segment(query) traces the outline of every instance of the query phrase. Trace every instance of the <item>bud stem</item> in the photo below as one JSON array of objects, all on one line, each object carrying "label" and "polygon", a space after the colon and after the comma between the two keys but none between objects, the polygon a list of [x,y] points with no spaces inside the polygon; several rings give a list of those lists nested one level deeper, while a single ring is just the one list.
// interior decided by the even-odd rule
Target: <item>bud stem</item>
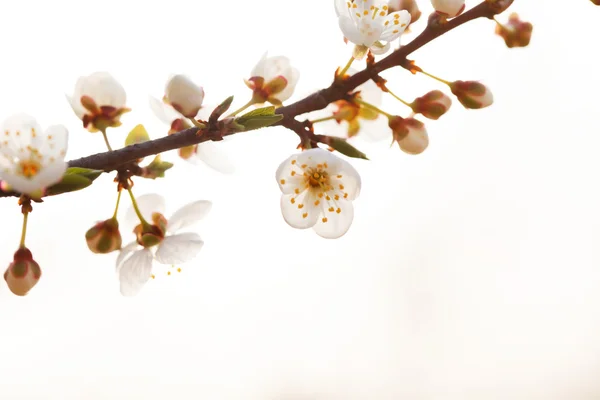
[{"label": "bud stem", "polygon": [[356,98],[352,100],[368,108],[370,108],[385,116],[389,118],[391,118],[394,116],[386,112],[371,104],[357,98]]},{"label": "bud stem", "polygon": [[119,190],[118,192],[118,196],[117,200],[116,205],[112,219],[117,219],[117,215],[119,207],[122,191],[123,190]]},{"label": "bud stem", "polygon": [[141,223],[144,227],[149,227],[150,225],[144,218],[140,211],[137,203],[131,189],[127,189],[129,193],[132,203],[135,212],[139,219]]},{"label": "bud stem", "polygon": [[26,212],[24,213],[23,214],[23,219],[22,230],[20,242],[19,248],[25,248],[25,243],[27,227],[28,215],[30,213]]},{"label": "bud stem", "polygon": [[394,97],[394,98],[402,103],[407,106],[412,108],[411,104],[404,100],[400,98],[388,89],[387,92]]},{"label": "bud stem", "polygon": [[334,116],[336,115],[332,115],[330,116],[321,118],[310,121],[313,124],[320,123],[318,122],[323,122],[337,118]]},{"label": "bud stem", "polygon": [[229,114],[226,118],[232,117],[235,116],[245,110],[249,107],[255,104],[255,100],[253,99],[250,100],[250,101],[240,108]]},{"label": "bud stem", "polygon": [[452,84],[448,81],[442,79],[426,72],[422,70],[418,69],[420,70],[417,72],[421,72],[421,73],[434,79],[449,86]]},{"label": "bud stem", "polygon": [[353,57],[351,57],[343,69],[339,72],[338,77],[343,78],[343,77],[349,69],[354,61],[356,59]]},{"label": "bud stem", "polygon": [[109,142],[106,132],[106,128],[102,128],[101,131],[106,145],[109,151],[112,151],[112,148]]}]

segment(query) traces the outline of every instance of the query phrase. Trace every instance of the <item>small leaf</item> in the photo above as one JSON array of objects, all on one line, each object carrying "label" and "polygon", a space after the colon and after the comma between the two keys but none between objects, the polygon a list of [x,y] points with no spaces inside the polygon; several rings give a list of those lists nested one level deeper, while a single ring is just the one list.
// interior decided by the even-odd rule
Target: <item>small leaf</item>
[{"label": "small leaf", "polygon": [[71,167],[66,170],[65,175],[79,175],[87,178],[91,181],[93,181],[100,176],[103,172],[104,171],[98,170],[75,167]]},{"label": "small leaf", "polygon": [[[257,129],[269,126],[275,124],[283,119],[283,115],[279,114],[274,115],[267,115],[259,116],[248,119],[242,124],[246,131],[251,130]],[[238,120],[235,121],[239,124]]]},{"label": "small leaf", "polygon": [[143,169],[142,177],[149,179],[163,178],[165,171],[173,167],[173,163],[162,161],[160,155],[157,155],[151,163]]},{"label": "small leaf", "polygon": [[92,181],[84,176],[75,174],[65,174],[61,180],[61,181],[55,184],[50,187],[46,188],[45,193],[46,196],[58,195],[59,194],[76,191],[83,189],[91,185]]},{"label": "small leaf", "polygon": [[344,139],[335,137],[328,137],[328,139],[324,142],[337,151],[349,157],[363,159],[368,160],[367,156],[363,153],[350,144]]},{"label": "small leaf", "polygon": [[229,108],[233,102],[234,96],[230,96],[218,106],[214,109],[209,118],[209,123],[213,123],[217,121],[221,115],[225,113]]},{"label": "small leaf", "polygon": [[258,108],[254,110],[248,112],[236,118],[236,122],[243,125],[245,121],[251,118],[261,116],[271,116],[275,114],[275,107],[273,106],[268,106],[266,107]]},{"label": "small leaf", "polygon": [[125,146],[128,146],[145,142],[150,140],[149,134],[145,128],[142,124],[138,124],[132,129],[126,138],[125,142]]}]

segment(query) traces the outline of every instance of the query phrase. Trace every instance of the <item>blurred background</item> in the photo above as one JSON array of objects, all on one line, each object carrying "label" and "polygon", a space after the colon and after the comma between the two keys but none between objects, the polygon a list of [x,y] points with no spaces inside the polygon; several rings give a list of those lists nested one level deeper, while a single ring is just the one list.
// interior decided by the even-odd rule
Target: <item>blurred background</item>
[{"label": "blurred background", "polygon": [[[494,21],[478,20],[449,33],[410,56],[425,70],[448,80],[480,80],[493,90],[496,104],[482,111],[465,110],[457,101],[441,120],[427,123],[431,146],[420,156],[410,156],[384,143],[355,142],[372,160],[352,160],[364,180],[352,228],[342,239],[332,241],[288,227],[281,216],[275,170],[295,150],[297,136],[280,127],[236,135],[219,145],[236,164],[236,174],[226,175],[185,163],[172,154],[164,156],[177,164],[161,181],[136,180],[135,194],[158,192],[167,197],[168,214],[195,198],[214,201],[212,212],[197,228],[206,243],[198,258],[170,277],[162,268],[137,298],[122,298],[114,271],[116,254],[101,256],[89,253],[83,235],[97,221],[111,217],[116,196],[111,176],[103,176],[85,191],[48,199],[31,214],[27,243],[44,271],[39,285],[25,298],[17,298],[0,284],[0,399],[53,399],[432,400],[585,400],[600,399],[600,208],[597,106],[598,77],[595,50],[600,9],[589,1],[519,0],[498,19],[505,22],[511,10],[534,24],[532,43],[525,49],[508,49],[494,31]],[[167,129],[149,110],[148,95],[160,97],[170,73],[186,73],[206,89],[205,104],[216,104],[233,93],[237,107],[251,96],[243,81],[264,52],[288,56],[302,73],[293,101],[330,83],[335,68],[346,63],[352,47],[343,43],[331,1],[232,0],[226,3],[177,0],[153,3],[109,0],[99,2],[55,1],[10,2],[2,7],[0,31],[4,56],[0,84],[0,115],[21,111],[35,115],[43,126],[63,122],[70,129],[69,159],[104,151],[102,136],[85,131],[65,100],[79,76],[107,70],[125,86],[132,111],[123,118],[124,126],[108,133],[117,148],[133,126],[143,122],[154,139],[166,134]],[[18,243],[22,219],[15,199],[2,199],[1,259],[8,266]],[[430,79],[395,68],[384,75],[395,92],[409,101],[433,89],[448,90]],[[427,0],[418,0],[424,14],[405,42],[423,28],[431,7]],[[406,107],[385,96],[384,110],[407,116]],[[124,243],[134,239],[124,231]],[[479,2],[467,0],[468,9]],[[130,205],[124,197],[122,212]]]}]

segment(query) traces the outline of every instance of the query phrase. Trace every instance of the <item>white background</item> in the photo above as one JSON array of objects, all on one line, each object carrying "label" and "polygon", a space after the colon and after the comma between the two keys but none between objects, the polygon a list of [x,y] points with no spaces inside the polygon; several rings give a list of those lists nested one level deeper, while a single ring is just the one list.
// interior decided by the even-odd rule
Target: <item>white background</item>
[{"label": "white background", "polygon": [[[596,52],[600,9],[585,0],[517,0],[512,8],[536,26],[529,48],[509,50],[493,33],[494,22],[482,19],[455,30],[412,55],[423,69],[447,79],[480,79],[494,91],[495,105],[480,111],[464,110],[457,102],[446,117],[428,124],[431,147],[421,156],[408,156],[386,142],[375,145],[359,144],[373,161],[352,161],[364,179],[362,195],[355,203],[355,222],[347,235],[336,241],[323,240],[310,231],[291,230],[281,218],[274,170],[296,148],[297,136],[281,127],[238,135],[220,146],[236,161],[237,173],[230,177],[179,161],[164,181],[136,181],[135,193],[161,192],[171,211],[195,198],[214,201],[212,213],[198,228],[206,243],[198,259],[170,278],[163,268],[137,298],[121,298],[114,272],[115,254],[100,256],[88,252],[83,234],[96,221],[111,217],[116,196],[111,176],[103,176],[83,192],[48,199],[31,214],[27,243],[43,270],[42,280],[26,298],[13,297],[6,287],[0,288],[0,399],[166,399],[391,400],[600,399],[600,344],[600,178]],[[216,104],[233,93],[238,107],[251,95],[242,81],[265,50],[289,56],[302,73],[296,97],[329,84],[336,67],[346,63],[352,48],[343,44],[331,0],[195,1],[142,2],[107,0],[101,2],[59,1],[9,2],[2,7],[0,30],[2,57],[0,100],[2,118],[21,110],[35,115],[43,126],[63,122],[70,130],[69,159],[103,151],[102,137],[85,131],[65,100],[78,76],[107,69],[125,86],[133,112],[123,117],[124,127],[108,132],[114,145],[120,144],[131,127],[143,122],[155,138],[168,130],[149,111],[147,95],[160,96],[169,73],[186,73],[206,88],[206,103]],[[19,239],[21,217],[15,199],[3,199],[2,203],[2,260],[8,266]],[[435,88],[447,90],[434,81],[396,68],[386,75],[396,92],[409,100]],[[407,116],[406,107],[386,97],[385,110]],[[420,31],[431,9],[428,1],[420,0],[424,15],[414,30]],[[125,243],[134,238],[124,231]]]}]

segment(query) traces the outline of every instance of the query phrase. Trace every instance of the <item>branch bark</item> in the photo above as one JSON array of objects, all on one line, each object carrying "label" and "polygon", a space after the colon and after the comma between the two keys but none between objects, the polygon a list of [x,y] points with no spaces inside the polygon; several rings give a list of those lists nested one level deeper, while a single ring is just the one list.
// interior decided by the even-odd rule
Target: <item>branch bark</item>
[{"label": "branch bark", "polygon": [[[341,82],[335,81],[328,87],[292,104],[278,108],[275,113],[282,114],[284,118],[273,126],[283,126],[294,131],[300,135],[302,124],[296,118],[303,114],[325,108],[331,103],[341,99],[359,86],[383,71],[398,66],[407,67],[407,57],[414,52],[440,36],[465,23],[478,18],[490,18],[508,8],[514,0],[489,0],[483,2],[453,19],[436,27],[430,25],[418,36],[412,41],[366,69],[355,74]],[[218,136],[219,132],[211,130],[205,130],[199,134],[198,128],[193,127],[177,133],[158,139],[108,152],[104,152],[68,161],[69,166],[87,168],[110,172],[138,159],[187,146],[198,144]],[[18,192],[0,192],[0,197],[19,196]],[[224,137],[237,132],[220,132]]]}]

